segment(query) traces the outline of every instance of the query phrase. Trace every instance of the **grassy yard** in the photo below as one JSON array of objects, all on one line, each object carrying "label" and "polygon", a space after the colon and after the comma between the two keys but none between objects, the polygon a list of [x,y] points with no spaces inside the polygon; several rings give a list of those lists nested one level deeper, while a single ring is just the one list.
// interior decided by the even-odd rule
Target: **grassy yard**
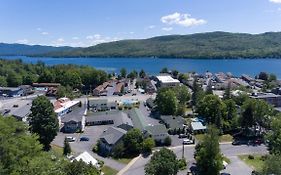
[{"label": "grassy yard", "polygon": [[127,164],[134,158],[122,158],[118,159],[113,159],[116,161],[123,164]]},{"label": "grassy yard", "polygon": [[259,155],[253,155],[254,157],[254,159],[249,159],[249,157],[248,157],[249,155],[241,155],[238,157],[248,165],[257,171],[260,171],[262,168],[264,164],[264,162],[261,157],[263,156]]},{"label": "grassy yard", "polygon": [[115,175],[119,172],[117,170],[113,169],[112,168],[107,166],[103,166],[102,169],[101,169],[104,174],[105,175]]},{"label": "grassy yard", "polygon": [[59,146],[55,145],[51,145],[51,151],[52,151],[57,155],[63,155],[63,148]]},{"label": "grassy yard", "polygon": [[[220,142],[232,142],[233,141],[233,137],[231,135],[227,134],[225,135],[220,136]],[[198,134],[196,136],[195,134],[195,138],[199,141],[202,141],[204,137],[204,134]]]}]

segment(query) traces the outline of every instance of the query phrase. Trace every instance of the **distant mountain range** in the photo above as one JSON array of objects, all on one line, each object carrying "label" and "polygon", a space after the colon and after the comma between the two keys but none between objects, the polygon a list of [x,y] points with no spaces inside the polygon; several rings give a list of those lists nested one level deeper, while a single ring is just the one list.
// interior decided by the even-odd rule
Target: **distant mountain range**
[{"label": "distant mountain range", "polygon": [[[57,48],[55,47],[43,48],[47,46],[42,46],[41,53],[37,53],[41,51],[39,50],[30,48],[29,52],[23,48],[14,53],[27,53],[38,56],[61,57],[138,57],[181,58],[281,58],[281,32],[271,32],[260,34],[230,33],[224,32],[212,32],[208,33],[202,33],[187,35],[174,35],[154,37],[149,39],[127,40],[98,44],[98,45],[85,48],[73,48],[65,47]],[[3,55],[3,51],[0,45],[0,54]],[[36,47],[35,45],[30,47]]]},{"label": "distant mountain range", "polygon": [[66,51],[74,49],[71,47],[56,47],[50,46],[34,45],[16,44],[12,44],[0,43],[0,55],[11,56],[17,56],[22,55],[26,56],[35,55],[39,55],[49,53],[51,52]]}]

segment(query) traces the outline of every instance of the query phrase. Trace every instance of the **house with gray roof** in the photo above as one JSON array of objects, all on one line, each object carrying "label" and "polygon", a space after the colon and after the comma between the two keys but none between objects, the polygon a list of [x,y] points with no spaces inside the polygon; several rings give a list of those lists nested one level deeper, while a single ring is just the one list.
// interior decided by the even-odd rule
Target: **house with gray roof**
[{"label": "house with gray roof", "polygon": [[167,130],[165,126],[161,124],[156,124],[158,125],[147,125],[145,128],[144,135],[152,138],[157,142],[159,142],[163,143],[165,138],[169,136],[168,135]]},{"label": "house with gray roof", "polygon": [[119,128],[111,126],[100,135],[100,153],[104,155],[106,155],[110,154],[112,150],[113,150],[116,145],[122,141],[122,139],[127,132],[126,130]]},{"label": "house with gray roof", "polygon": [[11,113],[12,116],[16,118],[16,119],[20,121],[27,122],[28,117],[31,113],[31,105],[25,105],[19,108],[15,111]]},{"label": "house with gray roof", "polygon": [[77,107],[79,106],[72,108],[72,111],[66,114],[61,117],[62,128],[61,130],[66,133],[73,133],[79,131],[84,131],[86,123],[85,118],[85,114],[86,108],[85,106],[81,107]]},{"label": "house with gray roof", "polygon": [[163,115],[160,117],[163,122],[165,123],[166,127],[172,130],[177,129],[183,129],[185,124],[186,124],[186,122],[184,118],[180,116],[170,116],[172,115],[165,116]]},{"label": "house with gray roof", "polygon": [[127,114],[121,111],[117,110],[111,110],[113,111],[97,112],[88,112],[87,116],[86,117],[86,125],[90,126],[97,125],[112,125],[116,127],[126,129],[124,130],[129,130],[133,128],[133,124],[131,119],[129,118]]},{"label": "house with gray roof", "polygon": [[144,117],[142,113],[139,109],[133,108],[134,109],[130,110],[128,114],[129,118],[131,118],[134,128],[136,128],[142,131],[144,131],[146,126],[147,126],[147,125],[144,120]]},{"label": "house with gray roof", "polygon": [[113,109],[116,109],[117,104],[115,103],[117,102],[109,102],[108,99],[101,99],[93,98],[89,98],[88,101],[88,110],[95,111],[93,112],[101,111],[105,111]]}]

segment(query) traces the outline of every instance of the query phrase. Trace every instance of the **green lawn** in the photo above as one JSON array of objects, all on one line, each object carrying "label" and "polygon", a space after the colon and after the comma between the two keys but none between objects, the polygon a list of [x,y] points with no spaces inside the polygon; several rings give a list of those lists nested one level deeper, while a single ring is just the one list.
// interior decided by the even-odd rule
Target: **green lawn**
[{"label": "green lawn", "polygon": [[105,175],[115,175],[119,172],[117,170],[113,169],[112,168],[107,166],[103,166],[102,169],[101,169],[104,174]]},{"label": "green lawn", "polygon": [[114,160],[123,164],[127,164],[134,158],[121,158],[117,159],[114,159]]},{"label": "green lawn", "polygon": [[258,171],[262,170],[263,164],[264,166],[264,161],[260,158],[263,156],[259,155],[253,155],[254,157],[254,159],[249,159],[248,156],[250,155],[240,155],[239,158],[244,161],[244,162],[255,170]]},{"label": "green lawn", "polygon": [[52,151],[57,155],[63,155],[63,148],[59,146],[55,145],[51,145],[51,151]]},{"label": "green lawn", "polygon": [[[232,142],[233,141],[233,137],[231,135],[227,134],[225,135],[220,136],[220,142]],[[204,137],[204,134],[198,134],[196,136],[195,134],[195,138],[199,141],[202,141]]]},{"label": "green lawn", "polygon": [[233,137],[231,135],[227,134],[220,136],[220,142],[232,142],[233,141]]}]

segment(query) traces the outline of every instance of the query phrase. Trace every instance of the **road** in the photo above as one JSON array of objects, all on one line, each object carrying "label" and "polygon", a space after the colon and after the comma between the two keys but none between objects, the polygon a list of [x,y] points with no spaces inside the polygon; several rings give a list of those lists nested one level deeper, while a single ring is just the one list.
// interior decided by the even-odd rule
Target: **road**
[{"label": "road", "polygon": [[[229,173],[237,175],[246,175],[248,174],[253,170],[249,167],[237,157],[238,155],[249,154],[265,154],[267,153],[267,149],[265,145],[257,146],[250,146],[244,145],[238,146],[234,146],[229,143],[227,144],[222,144],[220,145],[221,151],[224,155],[230,159],[232,163],[228,165],[227,169],[223,171]],[[145,164],[147,164],[150,159],[150,157],[144,158],[145,157],[141,157],[122,175],[141,175],[145,174],[144,169]],[[187,145],[189,146],[185,146],[185,151],[184,156],[189,163],[190,161],[190,167],[194,161],[193,155],[194,151],[194,145],[191,146]],[[179,158],[183,157],[182,156],[182,146],[176,146],[178,147],[173,147],[171,148],[177,156]],[[187,170],[183,171],[178,173],[179,174],[186,174]]]}]

